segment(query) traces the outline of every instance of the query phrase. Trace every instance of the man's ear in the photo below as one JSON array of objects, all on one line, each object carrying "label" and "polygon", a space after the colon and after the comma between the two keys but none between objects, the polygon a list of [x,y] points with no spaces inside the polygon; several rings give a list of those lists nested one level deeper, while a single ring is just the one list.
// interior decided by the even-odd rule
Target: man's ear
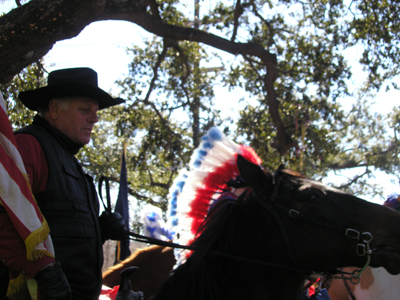
[{"label": "man's ear", "polygon": [[58,119],[59,113],[60,111],[59,102],[52,99],[49,103],[49,108],[48,115],[51,120],[54,120]]}]

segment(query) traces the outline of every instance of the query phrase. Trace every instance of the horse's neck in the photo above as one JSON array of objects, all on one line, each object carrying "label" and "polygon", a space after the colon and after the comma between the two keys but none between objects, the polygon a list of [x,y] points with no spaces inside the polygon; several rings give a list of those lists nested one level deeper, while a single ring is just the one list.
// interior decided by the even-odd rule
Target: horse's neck
[{"label": "horse's neck", "polygon": [[295,274],[290,274],[286,271],[276,272],[269,270],[262,266],[253,266],[239,263],[232,260],[225,261],[220,258],[216,260],[209,260],[208,262],[196,267],[196,270],[191,269],[191,261],[179,267],[167,281],[161,290],[161,294],[154,299],[161,299],[165,300],[169,299],[180,300],[194,299],[199,300],[203,299],[212,300],[228,299],[233,300],[251,299],[258,300],[299,300],[301,289],[304,279]]}]

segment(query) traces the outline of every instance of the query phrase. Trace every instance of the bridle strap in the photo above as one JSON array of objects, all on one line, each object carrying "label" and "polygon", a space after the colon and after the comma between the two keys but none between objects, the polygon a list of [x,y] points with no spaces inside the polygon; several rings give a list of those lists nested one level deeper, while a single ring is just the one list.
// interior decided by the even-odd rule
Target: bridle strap
[{"label": "bridle strap", "polygon": [[364,232],[362,233],[356,230],[339,226],[325,221],[320,221],[316,219],[305,216],[298,211],[287,207],[278,202],[277,199],[280,185],[283,179],[278,169],[274,176],[274,188],[268,204],[264,201],[264,197],[253,190],[252,194],[274,218],[278,224],[294,266],[298,265],[294,257],[290,242],[283,223],[273,208],[278,208],[286,212],[292,218],[312,223],[318,226],[330,228],[344,234],[348,237],[355,239],[361,242],[357,245],[356,252],[358,256],[367,256],[366,264],[359,270],[357,270],[350,274],[346,274],[351,276],[349,277],[344,276],[345,272],[338,270],[336,272],[342,275],[336,276],[335,274],[321,273],[312,273],[322,276],[328,276],[337,279],[342,279],[349,280],[356,284],[359,281],[362,274],[370,262],[371,255],[373,251],[370,248],[369,244],[372,240],[372,234],[368,232]]},{"label": "bridle strap", "polygon": [[309,216],[307,216],[294,209],[288,208],[283,205],[279,203],[275,203],[275,207],[285,211],[291,218],[312,223],[315,225],[332,229],[344,234],[349,230],[348,228],[339,226],[339,225],[325,221],[318,220],[317,218]]},{"label": "bridle strap", "polygon": [[286,229],[282,221],[276,212],[273,208],[276,207],[281,206],[277,199],[279,191],[279,188],[283,180],[283,176],[279,176],[280,174],[279,169],[274,175],[273,189],[272,194],[269,202],[267,205],[266,201],[263,201],[263,197],[254,190],[252,192],[253,195],[259,202],[273,217],[278,225],[283,238],[291,260],[294,266],[298,265],[293,253],[293,252]]},{"label": "bridle strap", "polygon": [[264,209],[272,215],[278,225],[278,226],[283,238],[291,260],[294,266],[298,265],[294,257],[291,245],[284,225],[282,221],[276,212],[273,208],[277,206],[278,202],[277,201],[278,194],[280,185],[284,177],[278,176],[277,172],[274,177],[274,186],[272,194],[269,203],[263,202],[263,196],[259,195],[253,188],[252,193],[253,197],[257,199],[260,204],[264,207]]}]

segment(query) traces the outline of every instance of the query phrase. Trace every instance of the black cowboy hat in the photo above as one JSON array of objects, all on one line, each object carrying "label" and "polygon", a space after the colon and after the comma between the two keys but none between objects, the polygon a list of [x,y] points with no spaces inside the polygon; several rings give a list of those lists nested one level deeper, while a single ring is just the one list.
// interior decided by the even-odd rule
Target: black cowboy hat
[{"label": "black cowboy hat", "polygon": [[49,73],[47,86],[32,90],[24,91],[20,92],[18,96],[20,100],[25,106],[31,110],[37,111],[42,105],[54,98],[79,96],[92,98],[98,101],[99,109],[103,109],[115,105],[120,104],[125,102],[122,98],[112,98],[108,93],[98,87],[97,73],[92,68],[71,68],[69,69],[62,69],[53,71]]}]

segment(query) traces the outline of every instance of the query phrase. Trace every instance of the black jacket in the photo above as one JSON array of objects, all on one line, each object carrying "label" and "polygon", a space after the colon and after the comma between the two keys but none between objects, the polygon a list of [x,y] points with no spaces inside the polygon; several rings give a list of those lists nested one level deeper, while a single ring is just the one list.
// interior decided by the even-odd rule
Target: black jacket
[{"label": "black jacket", "polygon": [[92,178],[84,172],[74,155],[82,148],[58,130],[46,122],[43,118],[36,116],[32,125],[19,130],[14,134],[25,133],[33,135],[40,143],[47,157],[49,172],[47,188],[44,192],[34,195],[40,208],[50,227],[50,233],[55,250],[55,259],[61,262],[61,267],[66,275],[71,287],[74,299],[98,299],[101,289],[102,282],[101,271],[103,261],[102,240],[98,217],[99,213],[99,203]]}]

